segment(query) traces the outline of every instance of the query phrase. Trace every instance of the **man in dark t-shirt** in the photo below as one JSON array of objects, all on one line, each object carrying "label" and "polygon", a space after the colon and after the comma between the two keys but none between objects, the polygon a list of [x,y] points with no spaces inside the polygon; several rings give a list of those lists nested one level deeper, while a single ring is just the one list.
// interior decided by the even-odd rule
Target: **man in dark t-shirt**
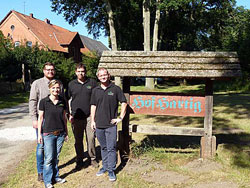
[{"label": "man in dark t-shirt", "polygon": [[94,167],[98,168],[98,163],[96,162],[95,139],[94,133],[91,128],[90,121],[90,101],[92,90],[97,86],[97,82],[93,79],[87,78],[86,75],[86,66],[81,63],[76,65],[75,73],[77,77],[77,79],[71,81],[68,86],[68,89],[65,95],[69,102],[70,109],[71,112],[69,116],[69,120],[72,124],[72,128],[75,140],[75,149],[77,157],[76,166],[76,170],[80,170],[82,168],[84,155],[83,140],[84,131],[85,131],[86,137],[88,156],[90,164]]},{"label": "man in dark t-shirt", "polygon": [[[97,75],[101,83],[101,85],[94,88],[91,97],[91,125],[92,129],[96,131],[97,138],[100,144],[101,148],[102,164],[103,166],[96,175],[99,176],[103,175],[106,172],[108,172],[109,180],[114,181],[116,180],[116,176],[114,172],[116,165],[116,151],[117,129],[117,124],[122,121],[124,117],[126,112],[127,102],[125,97],[120,87],[117,86],[110,82],[110,76],[107,70],[103,68],[98,70]],[[119,101],[121,104],[121,112],[118,118],[118,105]]]}]

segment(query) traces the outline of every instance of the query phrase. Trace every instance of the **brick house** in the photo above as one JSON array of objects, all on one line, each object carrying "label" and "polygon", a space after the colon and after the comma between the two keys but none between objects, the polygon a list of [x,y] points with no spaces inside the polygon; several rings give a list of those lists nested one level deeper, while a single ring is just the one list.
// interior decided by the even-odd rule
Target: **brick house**
[{"label": "brick house", "polygon": [[76,63],[81,61],[81,50],[84,46],[78,32],[72,32],[70,31],[50,23],[50,20],[46,19],[44,21],[37,19],[31,14],[28,16],[20,13],[16,11],[12,10],[5,17],[0,23],[0,29],[5,37],[7,37],[12,40],[15,46],[23,45],[32,46],[37,44],[40,49],[45,49],[57,52],[63,53],[66,58],[73,57]]}]

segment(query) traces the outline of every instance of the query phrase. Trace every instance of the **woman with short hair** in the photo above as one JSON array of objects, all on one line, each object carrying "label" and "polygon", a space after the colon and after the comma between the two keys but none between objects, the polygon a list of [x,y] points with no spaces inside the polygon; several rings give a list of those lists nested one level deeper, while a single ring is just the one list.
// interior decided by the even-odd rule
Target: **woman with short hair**
[{"label": "woman with short hair", "polygon": [[59,172],[58,167],[59,157],[64,141],[68,140],[67,120],[66,115],[66,108],[67,108],[65,100],[59,95],[61,91],[61,82],[55,79],[50,81],[49,86],[50,95],[41,100],[39,104],[38,132],[38,143],[44,142],[44,152],[45,158],[43,171],[43,175],[44,183],[46,188],[53,188],[53,183],[64,183],[66,180],[59,177]]}]

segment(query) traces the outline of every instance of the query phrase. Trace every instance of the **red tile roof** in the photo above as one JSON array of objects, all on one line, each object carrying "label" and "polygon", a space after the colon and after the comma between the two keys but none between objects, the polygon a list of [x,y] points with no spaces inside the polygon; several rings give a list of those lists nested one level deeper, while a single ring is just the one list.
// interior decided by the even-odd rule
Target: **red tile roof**
[{"label": "red tile roof", "polygon": [[13,10],[4,18],[3,22],[8,16],[8,15],[12,13],[16,15],[20,20],[20,21],[24,23],[27,27],[37,38],[44,46],[49,48],[51,50],[55,51],[68,52],[67,48],[64,48],[60,45],[69,45],[77,34],[79,34],[76,32],[72,32],[63,28],[60,27],[35,18],[34,17],[25,15]]}]

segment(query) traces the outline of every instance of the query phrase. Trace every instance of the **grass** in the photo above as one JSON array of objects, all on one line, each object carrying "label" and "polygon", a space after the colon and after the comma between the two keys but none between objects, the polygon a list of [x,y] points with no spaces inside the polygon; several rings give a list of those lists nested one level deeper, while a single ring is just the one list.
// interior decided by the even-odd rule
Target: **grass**
[{"label": "grass", "polygon": [[17,104],[28,102],[29,94],[29,92],[25,92],[27,93],[22,93],[8,94],[1,96],[0,97],[0,109],[13,107],[14,106],[19,105]]},{"label": "grass", "polygon": [[[109,183],[107,176],[97,178],[95,174],[98,170],[89,168],[76,172],[72,171],[75,165],[74,160],[75,155],[74,146],[74,140],[70,127],[69,130],[70,138],[69,142],[64,144],[60,159],[60,173],[62,177],[67,179],[68,183],[61,185],[55,185],[55,187],[67,187],[71,188],[82,187],[130,187],[134,188],[155,187],[190,187],[208,182],[229,182],[232,187],[236,184],[239,188],[247,188],[250,184],[249,176],[250,172],[250,106],[250,94],[244,93],[225,93],[220,92],[214,94],[213,130],[217,140],[217,153],[214,159],[205,163],[205,167],[202,167],[199,162],[200,142],[200,137],[160,135],[149,135],[137,133],[133,133],[132,138],[134,141],[131,145],[131,156],[130,161],[126,166],[122,166],[118,163],[120,169],[117,175],[118,179],[115,183]],[[9,180],[2,187],[18,188],[23,187],[42,187],[44,184],[36,182],[35,156],[33,151],[28,158],[17,169],[16,173],[10,176]],[[152,124],[172,126],[180,126],[203,127],[203,118],[138,115],[131,115],[131,123],[146,124]],[[188,180],[174,184],[165,185],[158,182],[157,177],[153,177],[151,173],[155,171],[159,171],[158,176],[167,172],[175,173],[183,177],[188,176]],[[196,86],[190,86],[175,87],[171,88],[171,92],[181,92],[191,90],[198,92],[203,91],[204,85],[198,85]],[[194,164],[193,169],[186,166]],[[142,90],[135,87],[131,90]],[[156,181],[147,181],[152,178]],[[178,177],[172,177],[172,179],[178,179]],[[97,147],[98,153],[100,148]],[[161,91],[165,91],[165,87]]]}]

